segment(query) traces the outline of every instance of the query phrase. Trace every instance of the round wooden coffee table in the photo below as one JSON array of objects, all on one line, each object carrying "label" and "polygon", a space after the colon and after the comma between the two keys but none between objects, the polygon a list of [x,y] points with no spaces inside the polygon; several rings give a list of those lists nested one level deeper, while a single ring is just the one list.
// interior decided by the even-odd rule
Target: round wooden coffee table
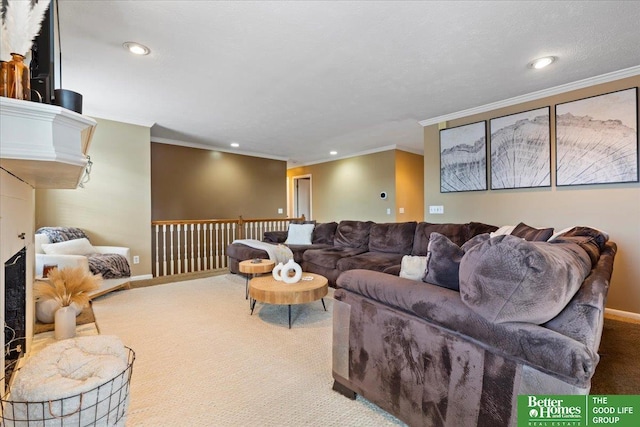
[{"label": "round wooden coffee table", "polygon": [[247,260],[239,262],[239,272],[247,274],[246,278],[245,287],[245,299],[248,299],[248,291],[249,275],[253,276],[264,273],[271,272],[275,266],[275,262],[271,260],[265,259],[256,260]]},{"label": "round wooden coffee table", "polygon": [[309,273],[303,273],[302,278],[299,282],[291,284],[276,280],[271,276],[262,276],[251,279],[249,289],[249,294],[252,299],[251,310],[252,315],[256,301],[271,304],[275,304],[288,305],[289,328],[291,328],[291,305],[309,303],[320,299],[326,312],[326,308],[323,298],[328,292],[328,281],[326,277],[317,274]]}]

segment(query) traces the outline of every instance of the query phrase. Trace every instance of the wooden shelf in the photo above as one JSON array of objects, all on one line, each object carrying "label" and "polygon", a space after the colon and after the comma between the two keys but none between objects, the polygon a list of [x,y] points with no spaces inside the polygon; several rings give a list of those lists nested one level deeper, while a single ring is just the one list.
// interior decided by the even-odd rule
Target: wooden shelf
[{"label": "wooden shelf", "polygon": [[87,152],[97,124],[95,120],[58,106],[0,97],[0,167],[35,188],[50,189],[69,189],[76,188],[82,177],[87,163]]}]

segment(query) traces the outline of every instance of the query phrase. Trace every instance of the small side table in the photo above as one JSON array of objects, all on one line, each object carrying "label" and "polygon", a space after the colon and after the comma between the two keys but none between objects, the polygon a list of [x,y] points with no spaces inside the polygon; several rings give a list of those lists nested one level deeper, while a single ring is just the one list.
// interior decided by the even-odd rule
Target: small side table
[{"label": "small side table", "polygon": [[249,274],[253,277],[259,274],[267,273],[272,271],[275,265],[275,261],[264,259],[260,259],[260,263],[253,260],[247,260],[239,262],[239,272],[247,274],[246,278],[245,289],[245,299],[248,299],[248,294]]}]

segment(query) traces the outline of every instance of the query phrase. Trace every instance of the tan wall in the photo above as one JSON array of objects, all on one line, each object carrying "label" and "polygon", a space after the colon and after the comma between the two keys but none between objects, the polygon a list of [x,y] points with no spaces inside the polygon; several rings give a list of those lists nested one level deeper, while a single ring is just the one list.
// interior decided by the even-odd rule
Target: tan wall
[{"label": "tan wall", "polygon": [[[151,162],[152,216],[153,220],[184,220],[237,218],[241,215],[245,218],[271,218],[286,217],[286,162],[208,150],[156,143],[151,143]],[[278,208],[283,209],[282,214],[278,214]]]},{"label": "tan wall", "polygon": [[[422,221],[424,217],[424,156],[398,150],[396,150],[396,174],[395,178],[396,198],[396,221],[400,222],[407,221]],[[400,213],[400,208],[404,208],[404,213]]]},{"label": "tan wall", "polygon": [[90,180],[84,187],[71,190],[36,190],[36,227],[49,226],[70,226],[79,227],[85,230],[94,245],[104,245],[125,246],[131,248],[131,254],[140,256],[140,264],[131,266],[133,276],[151,273],[151,230],[150,223],[151,213],[150,162],[150,128],[106,120],[97,119],[98,124],[88,152],[94,163]]},{"label": "tan wall", "polygon": [[[422,220],[423,215],[422,166],[422,156],[395,150],[381,152],[307,166],[289,169],[287,173],[289,188],[292,188],[292,177],[310,174],[312,178],[312,218],[321,222],[347,219],[362,220],[370,220],[378,222],[390,222],[414,220]],[[402,217],[398,213],[398,207],[405,207],[405,213]],[[387,199],[381,199],[379,194],[384,191],[388,194]],[[292,206],[292,195],[290,190],[289,206]]]},{"label": "tan wall", "polygon": [[[533,226],[554,226],[556,230],[575,225],[588,225],[607,231],[618,246],[612,282],[608,296],[607,307],[640,314],[640,183],[580,186],[570,187],[489,191],[440,194],[439,159],[439,133],[437,124],[424,128],[425,141],[424,174],[425,188],[425,213],[430,205],[444,205],[445,215],[425,214],[425,220],[432,222],[454,222],[481,221],[496,225],[514,225],[521,221]],[[452,127],[551,105],[552,117],[555,104],[633,87],[640,85],[640,76],[629,78],[596,86],[448,122],[447,126]],[[552,182],[555,182],[555,135],[553,116],[551,122],[552,150]]]}]

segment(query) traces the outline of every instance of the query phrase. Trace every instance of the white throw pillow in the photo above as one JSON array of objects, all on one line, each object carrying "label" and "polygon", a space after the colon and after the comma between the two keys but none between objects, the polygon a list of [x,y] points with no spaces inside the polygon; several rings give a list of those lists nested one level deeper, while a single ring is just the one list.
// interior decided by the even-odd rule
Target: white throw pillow
[{"label": "white throw pillow", "polygon": [[81,238],[57,243],[43,244],[42,248],[45,254],[54,255],[85,255],[92,254],[97,252],[87,238]]},{"label": "white throw pillow", "polygon": [[312,245],[312,235],[315,225],[316,224],[290,224],[289,226],[287,239],[284,244],[301,245]]},{"label": "white throw pillow", "polygon": [[412,256],[406,255],[402,257],[401,266],[401,270],[399,276],[401,277],[419,281],[422,281],[426,269],[427,263],[427,256]]}]

